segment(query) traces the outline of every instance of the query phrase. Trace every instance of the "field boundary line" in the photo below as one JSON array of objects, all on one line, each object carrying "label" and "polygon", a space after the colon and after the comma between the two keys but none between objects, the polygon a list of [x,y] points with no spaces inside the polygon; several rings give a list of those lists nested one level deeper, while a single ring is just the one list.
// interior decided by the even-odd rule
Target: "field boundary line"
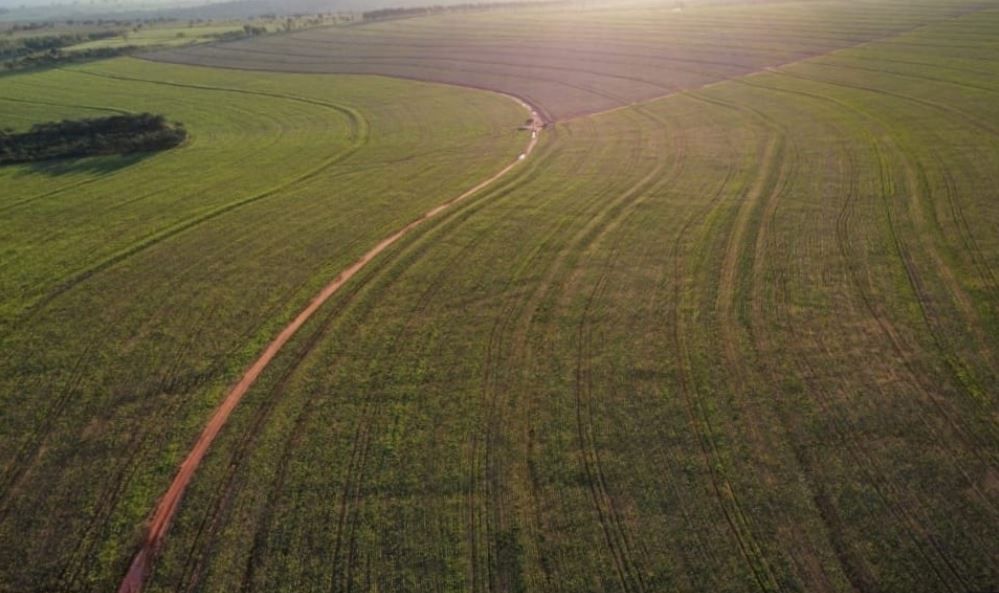
[{"label": "field boundary line", "polygon": [[163,65],[240,72],[260,72],[272,74],[342,77],[372,77],[415,82],[432,85],[439,85],[457,88],[474,90],[493,94],[514,100],[528,108],[540,124],[539,128],[556,122],[546,108],[528,97],[486,86],[462,83],[437,81],[413,76],[394,75],[375,73],[321,72],[290,70],[277,70],[265,68],[256,68],[225,65],[190,64],[164,60],[154,58],[155,53],[134,55],[124,58]]},{"label": "field boundary line", "polygon": [[531,136],[523,152],[498,172],[457,196],[433,208],[379,242],[356,261],[341,272],[314,297],[309,303],[269,344],[226,395],[207,423],[175,475],[168,489],[157,503],[150,518],[145,537],[118,589],[119,593],[141,593],[163,540],[178,509],[184,493],[205,455],[238,403],[249,390],[269,364],[305,323],[344,285],[381,253],[427,221],[456,204],[488,187],[511,171],[535,149],[544,120],[533,107],[518,97],[505,95],[527,109],[532,117]]},{"label": "field boundary line", "polygon": [[982,6],[976,9],[915,26],[911,28],[890,33],[868,40],[823,52],[815,53],[802,58],[786,62],[764,66],[740,75],[734,76],[692,87],[680,89],[661,95],[639,100],[623,105],[604,110],[570,116],[558,121],[565,122],[604,115],[631,108],[646,105],[675,96],[701,90],[732,81],[740,80],[806,62],[879,43],[916,32],[922,29],[965,18],[978,13],[996,11],[993,6]]}]

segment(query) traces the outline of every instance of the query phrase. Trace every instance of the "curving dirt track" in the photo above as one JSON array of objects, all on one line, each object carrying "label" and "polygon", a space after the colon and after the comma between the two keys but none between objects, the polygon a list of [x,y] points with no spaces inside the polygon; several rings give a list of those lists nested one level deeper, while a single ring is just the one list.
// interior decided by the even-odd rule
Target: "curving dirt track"
[{"label": "curving dirt track", "polygon": [[327,300],[377,256],[419,226],[442,212],[491,185],[511,171],[535,149],[546,122],[536,109],[518,97],[499,93],[514,100],[530,112],[531,122],[528,127],[530,138],[524,150],[517,158],[495,174],[461,194],[435,207],[378,243],[321,290],[299,314],[275,337],[227,394],[208,422],[179,469],[169,487],[157,504],[150,518],[146,536],[121,582],[117,593],[137,593],[141,591],[157,553],[186,490],[202,460],[236,406],[283,347]]}]

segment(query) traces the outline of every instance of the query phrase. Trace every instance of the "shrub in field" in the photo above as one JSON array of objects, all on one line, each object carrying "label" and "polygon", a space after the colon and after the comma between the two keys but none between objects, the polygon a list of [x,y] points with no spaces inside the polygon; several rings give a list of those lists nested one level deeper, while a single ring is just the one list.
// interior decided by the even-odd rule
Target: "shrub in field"
[{"label": "shrub in field", "polygon": [[27,133],[0,132],[0,164],[7,164],[66,158],[113,154],[123,154],[163,150],[178,146],[186,137],[186,131],[182,124],[168,122],[164,116],[146,113],[36,124]]}]

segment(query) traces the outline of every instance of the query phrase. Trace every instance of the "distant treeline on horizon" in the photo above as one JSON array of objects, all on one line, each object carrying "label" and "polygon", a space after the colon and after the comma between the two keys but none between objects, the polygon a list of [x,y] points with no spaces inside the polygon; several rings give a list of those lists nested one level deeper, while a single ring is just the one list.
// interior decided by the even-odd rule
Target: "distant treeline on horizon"
[{"label": "distant treeline on horizon", "polygon": [[463,3],[457,4],[386,8],[362,12],[362,17],[364,21],[423,16],[445,12],[471,11],[497,9],[515,7],[543,6],[561,4],[565,4],[565,0],[507,0],[496,2]]}]

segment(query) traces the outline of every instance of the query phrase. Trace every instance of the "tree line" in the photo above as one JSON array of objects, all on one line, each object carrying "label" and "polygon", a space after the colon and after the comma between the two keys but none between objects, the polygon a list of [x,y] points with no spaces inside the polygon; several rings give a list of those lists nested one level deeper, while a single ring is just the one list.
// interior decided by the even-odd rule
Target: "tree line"
[{"label": "tree line", "polygon": [[425,16],[445,12],[459,12],[485,10],[516,7],[523,7],[558,4],[563,2],[559,0],[528,0],[520,1],[506,1],[475,3],[465,3],[449,5],[436,5],[412,7],[406,7],[386,8],[362,12],[362,20],[367,21]]},{"label": "tree line", "polygon": [[187,132],[180,122],[169,122],[162,114],[140,113],[97,118],[40,123],[32,126],[28,132],[18,133],[8,129],[0,131],[0,164],[7,164],[89,156],[158,151],[176,147],[186,139]]},{"label": "tree line", "polygon": [[129,46],[99,47],[65,52],[57,48],[42,52],[27,55],[20,58],[4,61],[3,66],[9,70],[15,70],[27,68],[54,66],[69,63],[84,62],[110,58],[128,54],[140,49],[137,45],[127,45]]},{"label": "tree line", "polygon": [[0,59],[8,60],[15,59],[35,53],[47,51],[90,41],[112,38],[120,35],[121,31],[111,30],[86,33],[70,33],[55,35],[44,35],[16,38],[0,38]]}]

